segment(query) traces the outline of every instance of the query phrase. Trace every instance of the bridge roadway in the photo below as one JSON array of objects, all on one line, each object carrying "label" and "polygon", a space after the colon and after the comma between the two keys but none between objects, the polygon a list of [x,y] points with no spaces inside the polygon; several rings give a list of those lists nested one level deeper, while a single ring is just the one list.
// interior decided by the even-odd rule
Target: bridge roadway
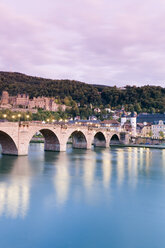
[{"label": "bridge roadway", "polygon": [[31,122],[0,122],[0,143],[2,147],[2,153],[12,155],[28,155],[28,150],[29,144],[32,138],[37,132],[41,132],[45,139],[45,143],[44,147],[46,151],[66,151],[67,142],[71,136],[72,138],[72,144],[74,148],[80,148],[91,149],[92,145],[96,146],[105,147],[109,147],[110,143],[119,143],[128,144],[129,140],[129,136],[127,133],[114,131],[108,128],[100,128],[88,126],[84,126],[67,124],[47,124]]}]

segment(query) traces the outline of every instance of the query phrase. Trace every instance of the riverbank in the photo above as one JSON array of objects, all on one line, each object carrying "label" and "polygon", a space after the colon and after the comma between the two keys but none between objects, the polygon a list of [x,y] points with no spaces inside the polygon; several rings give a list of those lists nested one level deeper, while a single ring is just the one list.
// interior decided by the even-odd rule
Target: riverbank
[{"label": "riverbank", "polygon": [[44,143],[45,139],[41,137],[37,138],[39,137],[33,137],[30,142],[31,143]]},{"label": "riverbank", "polygon": [[165,149],[165,145],[150,145],[146,144],[148,145],[144,144],[130,144],[126,145],[122,144],[113,144],[115,145],[110,145],[114,147],[114,146],[117,147],[133,147],[144,148],[148,148],[161,149]]},{"label": "riverbank", "polygon": [[[165,149],[165,145],[157,145],[141,144],[130,144],[126,145],[122,144],[112,144],[109,146],[118,147],[132,147],[147,148],[161,149]],[[31,141],[29,142],[32,143],[44,143],[44,138],[39,138],[33,137]],[[68,142],[67,144],[72,144],[72,142]]]}]

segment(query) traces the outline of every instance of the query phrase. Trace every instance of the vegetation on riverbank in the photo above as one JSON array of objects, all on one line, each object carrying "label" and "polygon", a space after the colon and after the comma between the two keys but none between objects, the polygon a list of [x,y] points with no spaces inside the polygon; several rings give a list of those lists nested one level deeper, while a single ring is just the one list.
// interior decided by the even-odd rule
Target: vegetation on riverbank
[{"label": "vegetation on riverbank", "polygon": [[[3,90],[7,90],[11,95],[15,95],[18,93],[28,93],[30,97],[39,96],[44,96],[55,97],[58,102],[63,103],[73,107],[70,111],[74,112],[74,115],[79,114],[83,115],[90,114],[91,110],[91,106],[96,107],[102,108],[103,106],[110,107],[113,109],[121,108],[124,104],[126,111],[148,112],[152,113],[157,112],[165,112],[165,88],[157,86],[145,86],[141,87],[131,86],[127,86],[123,89],[115,87],[104,86],[87,84],[80,82],[72,80],[54,80],[37,77],[28,76],[20,73],[0,72],[0,95]],[[76,107],[75,103],[80,104],[80,109]]]}]

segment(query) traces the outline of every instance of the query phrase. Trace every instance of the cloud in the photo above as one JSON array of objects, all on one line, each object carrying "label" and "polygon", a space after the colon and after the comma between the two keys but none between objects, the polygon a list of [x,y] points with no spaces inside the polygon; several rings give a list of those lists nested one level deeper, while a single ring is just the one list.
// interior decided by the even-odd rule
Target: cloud
[{"label": "cloud", "polygon": [[156,1],[150,0],[143,1],[119,0],[114,1],[110,0],[50,0],[34,1],[30,0],[25,3],[19,0],[15,0],[13,6],[13,1],[9,0],[0,5],[0,65],[2,70],[20,71],[28,74],[56,78],[66,78],[84,81],[90,83],[94,83],[114,85],[136,84],[156,84],[163,85],[165,77],[165,23],[164,25],[165,3],[161,0]]}]

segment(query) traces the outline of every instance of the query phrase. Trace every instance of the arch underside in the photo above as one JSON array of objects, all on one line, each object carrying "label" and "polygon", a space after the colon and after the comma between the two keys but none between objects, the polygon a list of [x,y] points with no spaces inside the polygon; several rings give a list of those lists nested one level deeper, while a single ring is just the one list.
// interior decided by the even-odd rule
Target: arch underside
[{"label": "arch underside", "polygon": [[6,133],[2,131],[0,131],[0,142],[2,149],[2,154],[11,155],[18,155],[18,150],[15,143],[11,137]]},{"label": "arch underside", "polygon": [[57,137],[54,132],[48,129],[43,129],[41,130],[40,131],[40,132],[43,136],[45,140],[44,145],[44,150],[47,151],[60,151],[60,143]]},{"label": "arch underside", "polygon": [[72,142],[72,147],[78,149],[86,149],[87,147],[87,141],[85,135],[80,131],[75,131],[71,134],[70,138],[71,136]]},{"label": "arch underside", "polygon": [[121,144],[119,136],[116,134],[115,134],[111,137],[110,141],[110,145],[116,145]]},{"label": "arch underside", "polygon": [[104,134],[101,132],[99,132],[95,134],[93,144],[95,147],[106,147],[106,140]]}]

